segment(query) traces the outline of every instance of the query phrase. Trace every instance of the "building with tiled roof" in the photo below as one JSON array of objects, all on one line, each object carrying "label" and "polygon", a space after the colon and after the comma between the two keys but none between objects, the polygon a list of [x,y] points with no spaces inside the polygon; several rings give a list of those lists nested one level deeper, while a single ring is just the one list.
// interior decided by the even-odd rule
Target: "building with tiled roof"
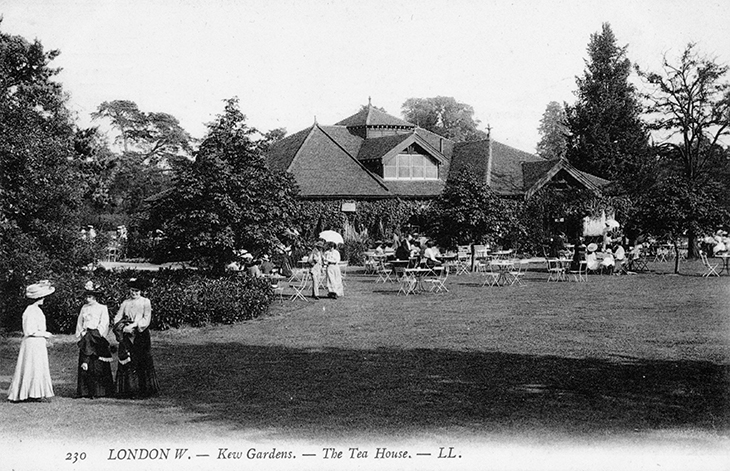
[{"label": "building with tiled roof", "polygon": [[440,195],[449,176],[468,168],[485,180],[497,194],[507,197],[527,198],[547,184],[571,185],[588,188],[598,192],[607,181],[579,171],[563,160],[551,161],[497,142],[490,138],[481,141],[457,143],[403,120],[387,114],[369,104],[357,113],[332,125],[321,125],[315,122],[312,126],[282,139],[272,145],[267,154],[271,168],[290,172],[298,183],[301,197],[305,199],[343,199],[366,200],[389,198],[418,199],[431,199]]}]

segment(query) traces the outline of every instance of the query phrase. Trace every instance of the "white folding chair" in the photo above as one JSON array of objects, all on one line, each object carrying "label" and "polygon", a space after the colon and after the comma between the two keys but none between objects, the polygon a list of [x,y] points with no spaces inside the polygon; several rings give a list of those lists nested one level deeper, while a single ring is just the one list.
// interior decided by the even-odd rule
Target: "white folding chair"
[{"label": "white folding chair", "polygon": [[386,266],[383,260],[380,260],[378,264],[376,272],[378,276],[375,283],[384,282],[382,283],[388,282],[392,282],[394,281],[391,276],[393,273],[393,269]]},{"label": "white folding chair", "polygon": [[510,285],[514,285],[516,284],[521,286],[524,285],[523,280],[525,273],[525,265],[527,264],[520,260],[515,260],[511,268],[508,272],[508,280]]},{"label": "white folding chair", "polygon": [[708,277],[712,275],[716,276],[720,276],[716,269],[719,265],[719,263],[713,265],[710,263],[706,253],[704,251],[700,251],[701,260],[703,264],[707,271],[701,276]]},{"label": "white folding chair", "polygon": [[430,285],[429,291],[432,292],[433,291],[437,292],[444,291],[449,292],[449,291],[445,284],[448,278],[449,272],[450,270],[448,266],[443,266],[438,275],[432,278],[428,278],[423,280]]},{"label": "white folding chair", "polygon": [[304,295],[305,290],[309,287],[309,278],[305,276],[299,282],[289,285],[293,288],[294,292],[289,299],[292,301],[299,299],[304,300],[302,301],[307,301]]},{"label": "white folding chair", "polygon": [[547,259],[548,271],[549,275],[547,280],[548,282],[553,281],[566,281],[565,270],[562,266],[559,260],[551,259]]},{"label": "white folding chair", "polygon": [[399,280],[400,284],[399,290],[397,294],[399,296],[402,292],[406,297],[410,294],[415,294],[416,292],[417,280],[414,275],[404,272],[403,276],[401,276]]},{"label": "white folding chair", "polygon": [[572,270],[568,272],[572,277],[575,282],[587,282],[588,274],[587,265],[587,261],[581,260],[579,266],[579,270]]},{"label": "white folding chair", "polygon": [[482,271],[484,277],[484,281],[482,283],[481,287],[488,286],[499,286],[499,281],[502,275],[495,267],[495,266],[490,264],[488,270]]}]

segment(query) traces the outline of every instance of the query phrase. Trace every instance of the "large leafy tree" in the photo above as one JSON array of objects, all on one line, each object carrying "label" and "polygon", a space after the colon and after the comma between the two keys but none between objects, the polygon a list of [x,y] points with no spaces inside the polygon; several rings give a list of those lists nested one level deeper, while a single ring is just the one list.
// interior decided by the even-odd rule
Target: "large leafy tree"
[{"label": "large leafy tree", "polygon": [[278,238],[294,225],[298,214],[297,188],[292,175],[270,170],[263,155],[261,141],[254,139],[258,131],[246,125],[246,116],[239,110],[238,99],[226,100],[224,112],[208,125],[207,133],[195,155],[195,162],[177,166],[173,187],[155,201],[150,213],[150,220],[161,231],[160,252],[163,257],[172,258],[206,260],[214,270],[223,270],[226,264],[233,259],[236,250],[244,248],[254,253],[271,251],[279,244]]},{"label": "large leafy tree", "polygon": [[428,218],[432,222],[428,232],[432,233],[438,244],[444,247],[453,247],[457,245],[478,244],[497,240],[508,223],[508,213],[501,198],[494,193],[485,181],[469,170],[462,170],[447,182],[442,193],[431,207],[431,213]]},{"label": "large leafy tree", "polygon": [[628,192],[633,192],[646,184],[645,180],[651,176],[651,172],[647,167],[648,135],[641,117],[642,108],[635,87],[630,83],[631,63],[626,54],[627,48],[618,46],[615,36],[608,23],[604,23],[601,32],[592,35],[588,47],[588,57],[583,77],[577,77],[577,103],[567,106],[568,143],[567,156],[570,162],[581,170],[621,183]]},{"label": "large leafy tree", "polygon": [[716,170],[716,159],[725,152],[719,145],[730,135],[730,83],[723,80],[729,66],[720,64],[698,53],[694,44],[689,44],[682,53],[678,63],[671,63],[665,55],[662,73],[639,71],[652,87],[652,92],[645,95],[650,103],[648,111],[654,118],[650,128],[669,133],[665,145],[672,148],[681,166],[681,174],[689,181],[702,180]]},{"label": "large leafy tree", "polygon": [[567,149],[567,136],[568,130],[566,124],[567,117],[564,107],[558,102],[552,101],[547,106],[540,123],[538,130],[540,135],[540,140],[537,145],[537,152],[540,156],[549,160],[556,160],[564,157]]},{"label": "large leafy tree", "polygon": [[61,263],[74,263],[79,222],[78,215],[81,193],[80,175],[75,166],[74,137],[74,126],[67,108],[61,85],[53,80],[59,69],[50,67],[50,62],[58,55],[58,51],[46,51],[39,41],[30,42],[19,36],[0,33],[0,220],[3,224],[3,240],[0,244],[4,250],[22,240],[16,236],[22,232],[23,239],[34,245],[34,249]]},{"label": "large leafy tree", "polygon": [[675,274],[679,271],[679,241],[688,232],[696,234],[712,230],[719,222],[728,220],[728,212],[716,206],[717,198],[722,189],[721,185],[706,185],[698,186],[694,183],[681,176],[675,175],[663,179],[653,186],[641,196],[637,202],[634,217],[636,224],[648,232],[673,243],[675,250]]},{"label": "large leafy tree", "polygon": [[474,108],[470,105],[458,102],[452,97],[437,96],[432,98],[409,98],[402,104],[402,114],[405,120],[447,138],[458,142],[479,140],[487,138],[487,133],[478,129],[480,121],[474,118]]},{"label": "large leafy tree", "polygon": [[[652,129],[662,132],[667,137],[660,146],[658,154],[663,164],[663,177],[682,190],[681,197],[686,198],[686,204],[675,204],[672,225],[680,224],[689,239],[690,256],[695,256],[695,241],[699,231],[712,229],[702,221],[713,220],[718,223],[725,213],[722,194],[727,194],[727,152],[721,145],[730,135],[730,83],[723,80],[729,68],[701,55],[694,44],[688,44],[675,64],[665,57],[662,72],[638,71],[652,89],[645,96],[649,103],[648,110],[653,119],[650,125]],[[653,199],[644,200],[651,208],[659,205],[654,201],[661,197],[665,201],[670,194],[666,182],[652,190]],[[717,186],[718,191],[707,192]],[[700,201],[701,205],[691,203]]]}]

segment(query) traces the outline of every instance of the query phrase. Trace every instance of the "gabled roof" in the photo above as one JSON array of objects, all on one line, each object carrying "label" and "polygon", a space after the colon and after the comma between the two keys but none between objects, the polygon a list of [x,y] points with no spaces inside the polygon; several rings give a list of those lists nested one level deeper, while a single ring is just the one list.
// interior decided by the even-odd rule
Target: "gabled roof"
[{"label": "gabled roof", "polygon": [[[547,162],[552,165],[535,181],[529,187],[525,186],[525,196],[528,200],[533,194],[541,189],[558,175],[562,173],[572,178],[587,189],[600,193],[600,188],[610,182],[601,178],[578,170],[574,167],[565,159],[561,159]],[[537,176],[537,171],[545,170],[536,167],[530,170],[533,176]],[[530,166],[530,163],[525,163],[524,166]]]},{"label": "gabled roof", "polygon": [[353,127],[370,126],[393,126],[415,128],[414,124],[408,122],[390,115],[375,108],[369,105],[357,113],[335,124],[339,126]]},{"label": "gabled roof", "polygon": [[[287,161],[289,165],[284,169],[294,174],[300,189],[300,195],[304,197],[387,197],[391,195],[381,178],[369,171],[325,130],[315,123],[311,128],[306,130],[306,135],[303,140],[299,132],[276,143],[280,145],[276,149],[272,148],[279,157],[280,164]],[[283,150],[295,151],[292,156],[282,157]],[[293,143],[281,143],[292,137]]]},{"label": "gabled roof", "polygon": [[401,152],[412,144],[416,144],[432,157],[440,164],[446,163],[445,157],[429,143],[416,133],[409,134],[389,136],[367,139],[363,144],[358,157],[359,161],[381,160],[385,161]]}]

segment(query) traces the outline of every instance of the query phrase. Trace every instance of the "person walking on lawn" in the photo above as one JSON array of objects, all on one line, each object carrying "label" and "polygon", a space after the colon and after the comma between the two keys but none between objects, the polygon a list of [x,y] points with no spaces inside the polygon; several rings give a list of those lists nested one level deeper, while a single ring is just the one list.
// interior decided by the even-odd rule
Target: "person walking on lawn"
[{"label": "person walking on lawn", "polygon": [[77,374],[77,396],[90,398],[110,396],[114,395],[114,384],[111,369],[112,356],[109,343],[106,338],[109,331],[110,321],[107,306],[99,303],[98,298],[101,294],[100,288],[90,281],[84,286],[86,303],[82,307],[77,322],[75,334],[78,340],[79,354]]},{"label": "person walking on lawn", "polygon": [[322,253],[323,243],[322,241],[317,241],[309,256],[308,261],[312,278],[312,296],[315,300],[319,300],[319,287],[322,277],[323,257]]},{"label": "person walking on lawn", "polygon": [[147,283],[140,279],[133,278],[128,281],[131,296],[123,302],[114,320],[114,332],[119,342],[119,361],[116,378],[117,394],[122,397],[147,397],[157,395],[159,391],[159,386],[154,367],[153,358],[151,352],[151,340],[150,333],[148,328],[151,322],[151,304],[149,299],[141,295],[142,291],[148,287]]},{"label": "person walking on lawn", "polygon": [[44,302],[45,298],[53,293],[55,289],[47,279],[26,287],[26,297],[32,301],[25,310],[22,317],[23,337],[15,370],[8,392],[8,400],[15,402],[30,400],[35,401],[47,400],[54,396],[50,371],[47,348],[47,341],[52,335],[46,328],[46,319],[40,307]]}]

